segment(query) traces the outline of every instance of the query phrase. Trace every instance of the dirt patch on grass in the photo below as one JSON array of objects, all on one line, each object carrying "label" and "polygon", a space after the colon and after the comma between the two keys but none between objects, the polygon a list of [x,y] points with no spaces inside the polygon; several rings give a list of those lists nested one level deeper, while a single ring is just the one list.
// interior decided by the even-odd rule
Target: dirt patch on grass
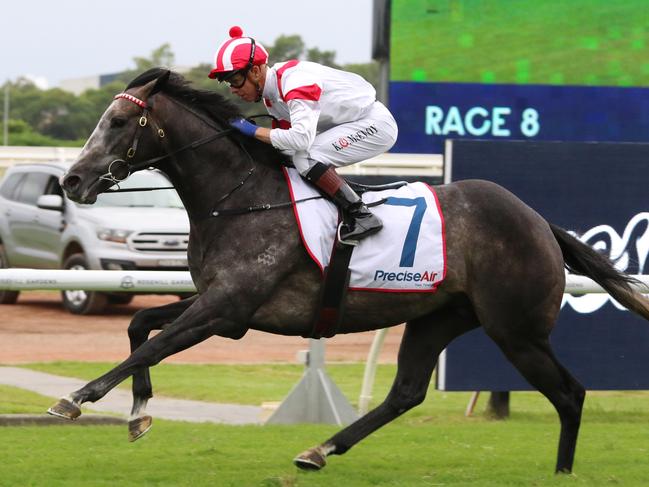
[{"label": "dirt patch on grass", "polygon": [[[72,315],[62,309],[59,292],[22,292],[16,305],[0,305],[0,364],[13,364],[41,361],[75,360],[86,361],[121,361],[129,355],[129,344],[127,329],[131,318],[136,311],[143,308],[161,305],[179,299],[174,296],[138,296],[128,305],[110,307],[105,314],[98,316],[84,316]],[[287,337],[251,331],[245,337],[236,341],[215,336],[192,348],[165,359],[165,362],[186,363],[239,363],[296,362],[296,353],[309,347],[308,341],[299,337]],[[369,332],[337,336],[326,341],[326,361],[365,361],[375,333]],[[386,338],[380,357],[380,362],[395,362],[403,326],[391,328]]]}]

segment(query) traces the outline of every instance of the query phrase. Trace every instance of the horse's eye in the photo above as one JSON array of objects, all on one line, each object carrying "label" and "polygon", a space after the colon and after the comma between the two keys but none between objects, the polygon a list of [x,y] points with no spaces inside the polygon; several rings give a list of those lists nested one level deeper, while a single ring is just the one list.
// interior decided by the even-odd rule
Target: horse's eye
[{"label": "horse's eye", "polygon": [[115,117],[111,119],[110,124],[111,128],[120,128],[126,125],[127,121],[127,119],[122,117]]}]

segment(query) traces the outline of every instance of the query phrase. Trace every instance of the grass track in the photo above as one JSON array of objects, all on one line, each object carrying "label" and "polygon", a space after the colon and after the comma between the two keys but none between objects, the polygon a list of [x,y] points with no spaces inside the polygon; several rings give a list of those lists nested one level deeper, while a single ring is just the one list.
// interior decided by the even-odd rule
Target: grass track
[{"label": "grass track", "polygon": [[[193,365],[161,364],[152,368],[151,372],[154,394],[175,397],[216,402],[251,404],[259,405],[263,401],[281,401],[303,374],[304,367],[300,365],[225,365],[219,364]],[[31,369],[60,375],[90,380],[95,379],[117,365],[109,363],[60,362],[30,364],[25,366]],[[356,401],[359,395],[364,368],[363,364],[333,365],[326,367],[329,373],[340,388],[352,401]],[[375,386],[377,397],[385,396],[396,372],[396,364],[379,365]],[[130,379],[120,387],[130,389]]]},{"label": "grass track", "polygon": [[246,427],[203,425],[157,421],[148,436],[134,444],[127,443],[125,429],[120,427],[91,427],[3,428],[0,446],[0,485],[95,486],[107,485],[240,486],[366,486],[465,485],[647,485],[649,477],[646,466],[646,428],[638,428],[636,424],[610,424],[594,423],[584,426],[575,467],[577,474],[570,477],[557,477],[552,474],[555,451],[557,427],[542,416],[525,420],[515,420],[502,423],[475,421],[424,424],[402,420],[374,434],[343,456],[330,458],[328,467],[317,473],[299,472],[291,463],[292,457],[303,449],[330,436],[336,428],[314,425]]},{"label": "grass track", "polygon": [[[316,425],[282,426],[227,426],[154,420],[154,428],[145,438],[133,444],[127,443],[125,427],[88,427],[0,428],[0,485],[95,486],[113,485],[234,486],[347,486],[492,485],[649,485],[649,471],[646,461],[649,450],[649,394],[641,392],[590,393],[587,398],[574,475],[565,478],[553,475],[559,426],[555,413],[544,398],[536,393],[515,393],[512,397],[512,418],[505,422],[491,422],[482,417],[464,418],[463,412],[469,394],[431,391],[425,403],[369,437],[342,457],[330,457],[329,465],[320,473],[299,472],[290,462],[295,454],[327,438],[336,431],[336,427]],[[301,372],[293,366],[228,366],[160,365],[170,369],[154,378],[160,385],[175,390],[174,383],[190,377],[204,388],[218,391],[231,386],[229,375],[246,377],[251,392],[258,383],[280,389],[294,382]],[[24,412],[41,409],[52,400],[28,393],[16,396],[16,390],[0,387],[0,409],[19,402]],[[358,395],[360,364],[329,366],[335,381],[347,380],[352,399]],[[378,388],[387,388],[395,366],[380,366]],[[39,364],[42,369],[84,369],[84,364]],[[86,364],[84,373],[94,377],[97,368],[105,371],[107,364]],[[248,403],[257,404],[269,398],[248,392]],[[478,411],[485,405],[482,397]]]}]

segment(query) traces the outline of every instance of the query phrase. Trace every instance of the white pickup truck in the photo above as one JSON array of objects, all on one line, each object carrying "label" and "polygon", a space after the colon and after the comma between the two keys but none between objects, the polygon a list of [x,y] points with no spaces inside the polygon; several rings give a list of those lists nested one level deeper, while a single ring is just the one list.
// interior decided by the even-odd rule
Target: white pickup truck
[{"label": "white pickup truck", "polygon": [[[94,205],[79,205],[67,199],[57,182],[68,166],[60,162],[16,165],[9,168],[0,182],[0,268],[15,267],[46,269],[168,270],[187,270],[187,249],[189,230],[188,216],[175,190],[102,194]],[[109,304],[126,304],[132,300],[132,293],[110,293],[78,291],[61,291],[64,307],[74,314],[98,314]],[[160,187],[171,186],[166,177],[158,171],[142,171],[131,176],[121,187]],[[18,291],[0,291],[0,304],[16,303]]]}]

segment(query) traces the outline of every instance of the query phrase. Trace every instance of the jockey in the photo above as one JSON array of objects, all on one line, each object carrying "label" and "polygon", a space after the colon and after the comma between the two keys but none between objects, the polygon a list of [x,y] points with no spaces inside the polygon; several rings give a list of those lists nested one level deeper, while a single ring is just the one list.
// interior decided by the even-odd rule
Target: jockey
[{"label": "jockey", "polygon": [[378,232],[382,227],[382,222],[367,207],[361,199],[335,171],[335,167],[345,166],[379,155],[390,149],[396,140],[398,130],[395,120],[387,108],[377,100],[374,88],[360,76],[311,62],[292,60],[268,67],[268,52],[251,37],[243,37],[242,28],[235,26],[229,30],[230,37],[217,49],[214,68],[207,76],[228,84],[233,94],[248,102],[257,102],[263,100],[269,114],[275,118],[272,129],[257,126],[242,118],[232,120],[230,125],[244,134],[270,144],[292,156],[294,165],[301,175],[314,184],[353,219],[352,223],[341,228],[340,238],[344,241],[358,240]]}]

